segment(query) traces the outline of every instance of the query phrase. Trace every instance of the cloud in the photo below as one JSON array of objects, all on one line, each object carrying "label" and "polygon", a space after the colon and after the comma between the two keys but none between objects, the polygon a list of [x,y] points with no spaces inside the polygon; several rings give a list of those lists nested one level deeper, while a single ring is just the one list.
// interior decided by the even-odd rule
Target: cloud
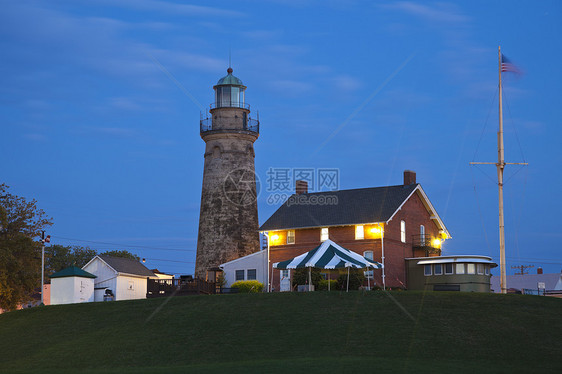
[{"label": "cloud", "polygon": [[78,129],[78,133],[89,136],[91,135],[98,136],[116,138],[133,138],[138,136],[138,132],[132,129],[113,127],[109,127],[87,126],[82,126]]},{"label": "cloud", "polygon": [[108,5],[144,11],[165,13],[178,15],[199,17],[203,16],[218,17],[242,17],[246,15],[238,11],[205,6],[173,3],[173,2],[149,0],[113,0],[105,2]]},{"label": "cloud", "polygon": [[429,22],[448,23],[465,23],[471,19],[462,13],[451,4],[443,3],[437,3],[433,6],[432,6],[406,1],[398,2],[390,4],[383,5],[384,8],[395,9],[410,14]]}]

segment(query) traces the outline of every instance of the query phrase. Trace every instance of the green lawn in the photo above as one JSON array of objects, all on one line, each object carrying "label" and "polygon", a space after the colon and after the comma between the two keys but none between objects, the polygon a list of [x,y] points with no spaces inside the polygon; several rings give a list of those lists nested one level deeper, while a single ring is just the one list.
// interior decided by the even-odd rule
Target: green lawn
[{"label": "green lawn", "polygon": [[562,300],[547,297],[466,293],[377,292],[335,292],[217,295],[42,307],[7,313],[0,316],[0,372],[19,373],[227,373],[359,372],[363,371],[417,373],[443,372],[466,373],[528,372],[555,373],[562,372]]}]

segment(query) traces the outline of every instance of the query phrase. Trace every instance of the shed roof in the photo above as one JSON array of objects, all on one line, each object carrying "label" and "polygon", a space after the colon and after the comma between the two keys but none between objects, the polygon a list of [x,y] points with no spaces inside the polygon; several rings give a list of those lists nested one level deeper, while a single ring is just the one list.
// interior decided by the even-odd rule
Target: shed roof
[{"label": "shed roof", "polygon": [[96,278],[97,276],[90,273],[81,269],[81,268],[74,266],[72,266],[64,269],[51,275],[50,278],[54,278],[73,277],[73,276],[87,278]]},{"label": "shed roof", "polygon": [[137,260],[126,258],[109,256],[107,255],[98,255],[98,257],[108,264],[113,269],[120,273],[125,273],[134,275],[147,276],[155,276],[152,272]]}]

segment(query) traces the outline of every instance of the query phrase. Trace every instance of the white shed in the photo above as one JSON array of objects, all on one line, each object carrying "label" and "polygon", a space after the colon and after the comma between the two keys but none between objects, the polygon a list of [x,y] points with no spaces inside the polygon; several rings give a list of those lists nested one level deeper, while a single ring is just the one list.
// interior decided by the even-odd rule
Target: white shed
[{"label": "white shed", "polygon": [[228,262],[220,265],[220,268],[224,271],[224,275],[227,283],[224,287],[230,287],[234,282],[242,280],[257,280],[264,285],[264,292],[267,288],[267,250],[263,250]]},{"label": "white shed", "polygon": [[103,297],[106,291],[114,295],[114,300],[142,299],[146,298],[147,288],[147,277],[155,277],[151,271],[138,261],[132,259],[102,255],[97,255],[82,268],[98,277],[95,282],[95,301],[103,301]]},{"label": "white shed", "polygon": [[77,267],[69,267],[51,275],[51,281],[50,304],[54,305],[59,304],[66,304],[86,302],[94,302],[94,280],[96,276]]}]

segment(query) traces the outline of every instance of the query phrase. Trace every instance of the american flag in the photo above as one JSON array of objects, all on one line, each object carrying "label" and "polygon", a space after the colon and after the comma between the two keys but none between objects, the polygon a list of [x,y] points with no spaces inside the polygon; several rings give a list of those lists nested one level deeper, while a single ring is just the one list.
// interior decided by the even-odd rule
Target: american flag
[{"label": "american flag", "polygon": [[511,72],[519,74],[522,72],[513,64],[502,54],[501,57],[501,71],[504,72]]}]

